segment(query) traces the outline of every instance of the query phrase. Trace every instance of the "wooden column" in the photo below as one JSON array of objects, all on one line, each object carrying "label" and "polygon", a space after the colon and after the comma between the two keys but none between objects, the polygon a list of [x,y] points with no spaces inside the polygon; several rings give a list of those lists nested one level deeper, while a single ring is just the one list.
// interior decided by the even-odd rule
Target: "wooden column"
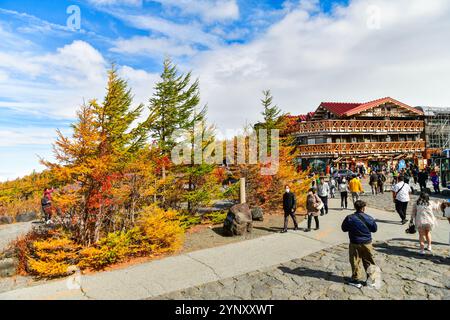
[{"label": "wooden column", "polygon": [[246,203],[246,180],[245,178],[241,178],[240,181],[240,203],[242,204]]}]

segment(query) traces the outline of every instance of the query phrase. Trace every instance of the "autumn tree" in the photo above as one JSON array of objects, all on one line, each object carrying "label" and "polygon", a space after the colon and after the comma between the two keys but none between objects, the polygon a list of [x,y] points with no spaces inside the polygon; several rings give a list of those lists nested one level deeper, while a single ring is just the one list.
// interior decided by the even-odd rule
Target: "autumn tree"
[{"label": "autumn tree", "polygon": [[118,77],[117,70],[113,67],[109,72],[107,91],[103,103],[93,100],[82,107],[78,114],[78,121],[72,126],[73,134],[71,138],[65,136],[58,130],[58,138],[54,147],[57,163],[42,161],[61,182],[67,185],[60,193],[58,199],[64,215],[70,218],[72,227],[78,240],[84,244],[88,244],[98,241],[102,231],[112,227],[114,216],[119,205],[117,198],[113,197],[116,182],[124,176],[126,167],[135,157],[145,144],[147,138],[148,122],[136,123],[142,113],[143,105],[132,108],[132,95],[126,81]]}]

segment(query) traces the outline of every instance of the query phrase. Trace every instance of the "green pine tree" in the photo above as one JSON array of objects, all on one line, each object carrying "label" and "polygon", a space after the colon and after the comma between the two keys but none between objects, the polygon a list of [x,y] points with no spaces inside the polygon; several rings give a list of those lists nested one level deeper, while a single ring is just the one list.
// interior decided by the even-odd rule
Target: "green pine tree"
[{"label": "green pine tree", "polygon": [[128,160],[140,149],[144,146],[148,138],[148,126],[146,122],[140,123],[136,123],[142,113],[144,107],[142,104],[132,109],[133,96],[126,81],[118,76],[117,68],[113,65],[108,74],[108,83],[106,95],[102,104],[93,103],[93,107],[95,116],[102,140],[99,151],[100,155],[113,154],[118,157],[123,164]]},{"label": "green pine tree", "polygon": [[162,151],[165,155],[169,155],[175,144],[175,140],[174,133],[178,130],[189,130],[195,123],[203,120],[206,112],[206,107],[198,110],[198,106],[200,102],[199,85],[198,79],[191,84],[191,72],[179,75],[177,67],[168,57],[164,62],[164,69],[161,75],[161,81],[156,84],[154,96],[150,100],[150,114],[148,123],[151,123],[152,137],[156,139]]},{"label": "green pine tree", "polygon": [[272,105],[273,103],[273,97],[270,90],[264,90],[263,93],[263,97],[261,100],[262,105],[264,109],[262,113],[264,121],[262,128],[267,130],[276,129],[279,122],[280,117],[282,116],[282,112],[278,107],[277,105]]}]

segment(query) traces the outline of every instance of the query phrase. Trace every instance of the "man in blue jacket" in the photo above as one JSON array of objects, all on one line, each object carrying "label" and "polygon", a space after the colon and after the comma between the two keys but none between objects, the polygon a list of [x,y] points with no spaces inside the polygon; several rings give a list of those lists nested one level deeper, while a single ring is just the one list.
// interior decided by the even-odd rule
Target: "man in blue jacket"
[{"label": "man in blue jacket", "polygon": [[352,270],[352,277],[349,284],[359,288],[366,284],[360,280],[360,265],[361,261],[366,272],[371,265],[375,265],[373,254],[372,237],[371,233],[375,233],[377,230],[377,225],[374,219],[370,216],[364,213],[366,207],[366,203],[360,200],[355,202],[356,212],[353,214],[346,217],[342,224],[342,231],[349,233],[350,242],[349,249],[349,257]]}]

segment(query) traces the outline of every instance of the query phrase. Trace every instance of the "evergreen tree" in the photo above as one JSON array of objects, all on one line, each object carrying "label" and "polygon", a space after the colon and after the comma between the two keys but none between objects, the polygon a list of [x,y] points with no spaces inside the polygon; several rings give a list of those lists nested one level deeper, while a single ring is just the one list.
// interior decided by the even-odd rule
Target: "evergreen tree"
[{"label": "evergreen tree", "polygon": [[273,105],[273,97],[270,90],[263,90],[263,97],[261,101],[263,108],[264,108],[262,114],[264,121],[259,127],[258,129],[262,128],[268,130],[277,129],[278,127],[279,120],[282,115],[282,111],[278,107],[277,105]]},{"label": "evergreen tree", "polygon": [[195,123],[204,119],[206,111],[206,107],[198,111],[197,109],[200,102],[199,85],[198,79],[191,84],[191,72],[179,75],[176,65],[168,58],[164,60],[164,69],[161,75],[161,81],[156,84],[154,96],[150,100],[150,115],[147,122],[151,123],[152,137],[157,140],[160,148],[165,155],[169,155],[175,144],[175,140],[174,133],[178,130],[189,130]]}]

